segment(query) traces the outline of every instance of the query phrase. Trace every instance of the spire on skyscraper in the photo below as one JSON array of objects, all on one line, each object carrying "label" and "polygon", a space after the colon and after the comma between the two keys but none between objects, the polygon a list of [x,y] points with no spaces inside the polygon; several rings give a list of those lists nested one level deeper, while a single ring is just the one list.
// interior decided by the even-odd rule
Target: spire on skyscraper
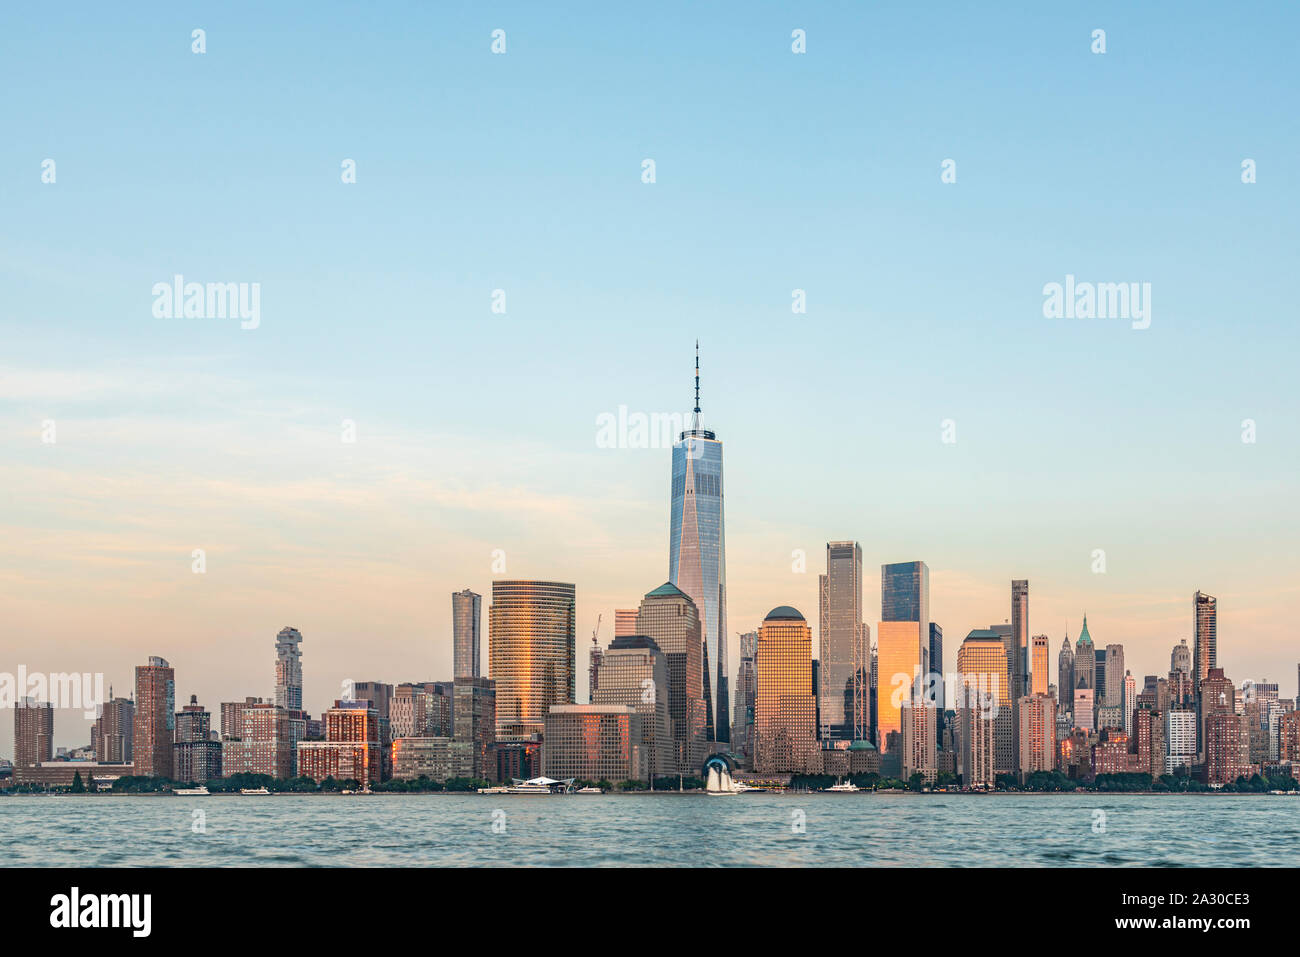
[{"label": "spire on skyscraper", "polygon": [[695,430],[700,430],[700,416],[701,410],[700,405],[699,382],[699,341],[697,337],[695,348],[695,399],[692,428]]}]

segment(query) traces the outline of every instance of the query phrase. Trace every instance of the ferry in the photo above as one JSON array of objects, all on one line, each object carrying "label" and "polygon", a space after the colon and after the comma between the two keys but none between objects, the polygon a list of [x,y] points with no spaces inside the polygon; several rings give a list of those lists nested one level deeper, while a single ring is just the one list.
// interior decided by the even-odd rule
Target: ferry
[{"label": "ferry", "polygon": [[603,794],[604,792],[602,788],[591,786],[586,786],[576,790],[574,793],[581,794]]},{"label": "ferry", "polygon": [[838,783],[830,787],[824,789],[824,793],[855,793],[862,790],[850,782],[843,783]]},{"label": "ferry", "polygon": [[562,781],[544,777],[539,777],[527,780],[512,779],[512,784],[506,789],[506,793],[518,795],[537,795],[566,794],[573,793],[573,778]]},{"label": "ferry", "polygon": [[252,789],[242,788],[240,790],[241,795],[268,795],[272,793],[265,787],[261,787]]},{"label": "ferry", "polygon": [[503,786],[491,786],[477,789],[477,793],[482,794],[504,794],[509,792],[509,787]]},{"label": "ferry", "polygon": [[190,788],[174,788],[173,793],[177,795],[187,796],[200,795],[207,795],[210,793],[205,786]]}]

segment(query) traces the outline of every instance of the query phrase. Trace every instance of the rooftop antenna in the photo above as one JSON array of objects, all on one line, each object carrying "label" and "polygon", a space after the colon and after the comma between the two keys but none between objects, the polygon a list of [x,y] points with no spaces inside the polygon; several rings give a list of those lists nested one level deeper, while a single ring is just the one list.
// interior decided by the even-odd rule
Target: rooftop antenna
[{"label": "rooftop antenna", "polygon": [[697,337],[695,345],[696,354],[695,357],[695,403],[693,413],[693,430],[700,430],[700,416],[701,410],[700,406],[699,383],[699,341]]}]

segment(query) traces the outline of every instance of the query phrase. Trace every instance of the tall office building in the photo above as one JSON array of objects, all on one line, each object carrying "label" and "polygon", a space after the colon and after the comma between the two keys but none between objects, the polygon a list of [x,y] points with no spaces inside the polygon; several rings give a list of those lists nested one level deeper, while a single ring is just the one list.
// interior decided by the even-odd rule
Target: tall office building
[{"label": "tall office building", "polygon": [[453,648],[453,678],[479,678],[481,671],[481,653],[480,646],[481,624],[481,596],[467,588],[452,594]]},{"label": "tall office building", "polygon": [[300,645],[303,637],[295,627],[285,627],[277,634],[275,646],[276,650],[275,683],[275,703],[286,710],[297,711],[302,710],[303,690]]},{"label": "tall office building", "polygon": [[1179,671],[1190,676],[1193,671],[1192,654],[1185,638],[1178,645],[1174,646],[1171,655],[1170,671]]},{"label": "tall office building", "polygon": [[936,676],[933,691],[933,704],[936,709],[936,741],[941,742],[944,736],[946,703],[945,698],[945,680],[942,626],[930,621],[928,651],[929,674]]},{"label": "tall office building", "polygon": [[1022,779],[1036,772],[1048,772],[1054,770],[1056,754],[1056,702],[1045,694],[1035,694],[1022,697],[1018,714],[1020,725],[1018,737],[1019,751],[1018,767]]},{"label": "tall office building", "polygon": [[702,769],[706,746],[705,730],[706,726],[703,660],[704,645],[698,609],[689,596],[678,587],[668,582],[646,594],[640,604],[636,632],[652,639],[666,658],[668,679],[668,703],[673,735],[677,774],[698,775]]},{"label": "tall office building", "polygon": [[881,620],[877,629],[877,665],[878,671],[876,740],[882,752],[889,749],[889,734],[902,731],[901,706],[910,702],[918,689],[915,683],[929,672],[929,568],[921,561],[881,565]]},{"label": "tall office building", "polygon": [[739,634],[739,663],[735,693],[734,714],[732,724],[732,751],[741,756],[749,763],[752,759],[753,751],[752,733],[754,716],[754,702],[756,690],[755,655],[757,632]]},{"label": "tall office building", "polygon": [[[1002,635],[991,629],[971,631],[958,649],[957,669],[964,700],[957,702],[958,707],[973,707],[984,712],[984,718],[992,717],[994,770],[995,774],[1014,773],[1018,755],[1013,753],[1015,735],[1012,730],[1013,713],[1007,682],[1007,648]],[[978,695],[972,702],[971,693],[976,691]]]},{"label": "tall office building", "polygon": [[1075,657],[1073,649],[1067,635],[1063,640],[1063,644],[1058,656],[1058,685],[1059,705],[1062,710],[1072,713],[1075,684]]},{"label": "tall office building", "polygon": [[1013,709],[1018,709],[1019,699],[1028,693],[1028,670],[1031,664],[1029,657],[1029,580],[1012,580],[1011,585],[1012,667],[1012,687]]},{"label": "tall office building", "polygon": [[1124,723],[1124,730],[1131,735],[1133,731],[1133,714],[1137,706],[1136,680],[1127,670],[1122,681],[1123,691]]},{"label": "tall office building", "polygon": [[802,614],[790,606],[780,606],[769,612],[759,629],[755,659],[757,686],[755,701],[755,771],[762,773],[790,773],[817,772],[816,705],[813,691],[811,630]]},{"label": "tall office building", "polygon": [[633,635],[616,637],[601,657],[597,689],[591,703],[595,705],[625,705],[641,716],[640,727],[641,739],[635,742],[644,755],[649,782],[660,776],[677,774],[677,766],[669,708],[669,682],[666,658],[654,640],[646,636]]},{"label": "tall office building", "polygon": [[543,733],[549,706],[575,702],[576,635],[576,592],[574,584],[541,581],[495,580],[492,587],[492,602],[489,613],[489,675],[496,683],[497,735],[520,736]]},{"label": "tall office building", "polygon": [[716,680],[711,673],[704,676],[704,698],[717,706],[708,717],[714,728],[714,741],[729,743],[728,689],[723,463],[723,445],[714,432],[702,428],[700,417],[698,341],[695,369],[695,403],[692,428],[682,432],[672,451],[672,473],[670,519],[669,581],[691,597],[699,612],[707,662],[716,670]]},{"label": "tall office building", "polygon": [[1049,639],[1047,635],[1036,635],[1031,638],[1031,660],[1029,694],[1034,695],[1045,695],[1049,693]]},{"label": "tall office building", "polygon": [[625,780],[648,780],[647,758],[640,746],[642,716],[626,705],[568,704],[551,706],[546,716],[541,756],[542,775],[561,780],[572,778],[595,781],[621,782]]},{"label": "tall office building", "polygon": [[454,712],[454,740],[452,746],[452,776],[484,780],[495,775],[493,750],[496,730],[496,695],[494,682],[489,678],[463,676],[455,680],[453,688]]},{"label": "tall office building", "polygon": [[1193,688],[1195,696],[1200,699],[1200,683],[1206,679],[1211,669],[1216,668],[1217,654],[1217,600],[1213,597],[1202,593],[1198,590],[1194,595]]},{"label": "tall office building", "polygon": [[865,739],[868,722],[868,650],[867,629],[862,619],[862,552],[859,543],[851,541],[839,541],[826,544],[826,574],[819,577],[820,605],[819,638],[819,731],[821,739],[856,740]]},{"label": "tall office building", "polygon": [[133,733],[134,702],[128,698],[115,697],[110,686],[109,700],[98,708],[99,714],[92,729],[91,741],[98,763],[130,763],[133,759]]},{"label": "tall office building", "polygon": [[1095,727],[1093,714],[1086,715],[1086,722],[1079,712],[1081,708],[1079,690],[1087,690],[1092,693],[1088,695],[1087,707],[1090,711],[1095,709],[1096,689],[1096,671],[1097,653],[1088,630],[1085,614],[1080,636],[1076,645],[1074,670],[1075,674],[1075,694],[1074,699],[1075,727],[1091,729]]},{"label": "tall office building", "polygon": [[151,655],[147,665],[135,667],[135,702],[133,755],[136,775],[171,778],[173,774],[173,740],[175,723],[174,670],[165,659]]},{"label": "tall office building", "polygon": [[1105,681],[1103,702],[1106,707],[1124,706],[1125,702],[1124,678],[1126,674],[1124,649],[1122,644],[1108,644],[1105,649]]},{"label": "tall office building", "polygon": [[14,705],[14,768],[31,767],[53,760],[53,710],[51,702],[39,702],[32,698],[23,698]]}]

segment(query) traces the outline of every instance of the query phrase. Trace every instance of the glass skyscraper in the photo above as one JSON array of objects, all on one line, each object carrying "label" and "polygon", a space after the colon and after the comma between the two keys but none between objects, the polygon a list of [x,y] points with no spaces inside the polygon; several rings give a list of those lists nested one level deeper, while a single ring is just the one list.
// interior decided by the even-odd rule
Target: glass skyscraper
[{"label": "glass skyscraper", "polygon": [[819,667],[819,706],[820,736],[824,739],[856,740],[865,739],[868,726],[869,662],[867,656],[867,629],[862,619],[862,550],[858,543],[851,541],[827,542],[826,551],[826,574],[820,576]]},{"label": "glass skyscraper", "polygon": [[723,492],[723,446],[714,432],[703,429],[700,422],[698,342],[695,376],[696,396],[692,428],[682,432],[672,451],[669,581],[692,599],[700,613],[707,666],[716,676],[716,680],[706,671],[704,693],[711,706],[715,741],[726,744],[730,741],[726,609],[725,546]]},{"label": "glass skyscraper", "polygon": [[925,675],[929,672],[929,594],[928,567],[920,561],[881,565],[881,621],[877,629],[877,678],[876,726],[877,745],[883,753],[890,750],[889,733],[902,731],[901,708],[912,701],[912,692],[924,690]]},{"label": "glass skyscraper", "polygon": [[453,678],[480,678],[481,596],[467,588],[452,595],[453,629]]},{"label": "glass skyscraper", "polygon": [[575,702],[575,585],[548,581],[498,580],[492,582],[492,603],[489,610],[489,677],[496,681],[496,730],[498,736],[524,736],[542,733],[550,706]]}]

